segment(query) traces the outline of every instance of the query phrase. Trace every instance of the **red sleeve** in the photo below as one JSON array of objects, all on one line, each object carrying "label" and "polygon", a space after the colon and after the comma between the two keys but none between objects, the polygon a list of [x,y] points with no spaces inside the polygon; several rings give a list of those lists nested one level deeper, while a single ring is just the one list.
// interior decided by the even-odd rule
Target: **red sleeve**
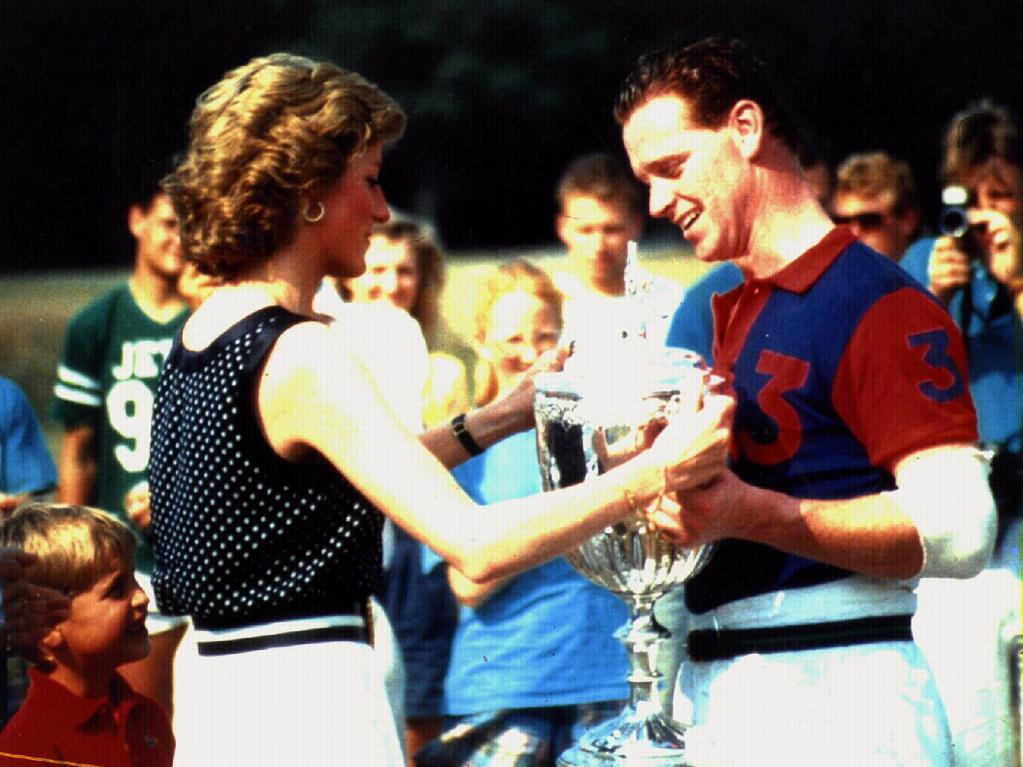
[{"label": "red sleeve", "polygon": [[854,332],[839,364],[832,392],[834,408],[866,447],[871,462],[890,471],[904,457],[919,450],[949,444],[973,443],[978,439],[976,415],[968,387],[966,350],[960,334],[947,312],[930,297],[913,288],[903,288],[881,298],[866,313]]}]

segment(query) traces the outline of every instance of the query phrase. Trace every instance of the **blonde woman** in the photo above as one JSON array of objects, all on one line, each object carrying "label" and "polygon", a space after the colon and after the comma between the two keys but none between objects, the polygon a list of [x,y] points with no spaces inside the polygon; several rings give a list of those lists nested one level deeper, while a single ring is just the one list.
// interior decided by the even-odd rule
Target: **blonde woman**
[{"label": "blonde woman", "polygon": [[699,416],[670,424],[648,451],[590,483],[534,498],[504,502],[479,526],[479,509],[458,487],[447,470],[473,451],[531,426],[532,389],[528,380],[506,397],[446,427],[417,436],[399,423],[339,334],[311,318],[313,298],[324,276],[353,277],[365,270],[365,253],[373,228],[390,217],[379,179],[384,148],[402,136],[406,118],[396,103],[364,78],[331,65],[279,53],[236,68],[201,96],[191,118],[188,155],[166,184],[181,220],[184,255],[224,281],[189,318],[167,359],[154,414],[151,481],[156,564],[153,580],[162,611],[191,615],[198,633],[199,689],[190,706],[192,742],[178,745],[197,764],[397,765],[403,762],[366,619],[366,600],[381,578],[381,529],[385,515],[429,545],[466,576],[481,583],[545,562],[655,497],[705,483],[722,472],[727,451],[730,399],[710,398]]}]

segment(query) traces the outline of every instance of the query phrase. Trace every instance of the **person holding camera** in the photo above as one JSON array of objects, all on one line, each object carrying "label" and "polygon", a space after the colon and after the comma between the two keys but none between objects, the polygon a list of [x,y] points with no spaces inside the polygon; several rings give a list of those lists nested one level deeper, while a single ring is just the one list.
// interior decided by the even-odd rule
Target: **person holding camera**
[{"label": "person holding camera", "polygon": [[1018,570],[1018,536],[1008,536],[1005,531],[1020,518],[1023,486],[1023,384],[1023,256],[1020,243],[1023,226],[1023,162],[1017,122],[1004,107],[982,99],[954,117],[945,133],[943,171],[946,205],[940,221],[941,237],[921,239],[910,247],[900,264],[947,305],[968,343],[970,388],[978,413],[979,431],[982,442],[995,452],[991,482],[1000,517],[997,558]]},{"label": "person holding camera", "polygon": [[939,236],[914,242],[900,264],[944,302],[959,326],[968,345],[970,389],[977,409],[980,439],[994,452],[990,482],[999,513],[998,541],[990,567],[969,581],[927,580],[920,584],[913,633],[931,665],[948,714],[959,767],[1014,763],[1011,729],[1004,724],[1012,719],[1010,691],[1013,672],[1006,662],[1011,637],[1019,631],[1020,556],[1019,551],[1023,480],[1021,427],[1023,423],[1023,258],[1019,242],[1023,222],[1023,154],[1020,150],[1018,124],[1006,109],[984,99],[953,117],[946,132],[942,173],[945,186]]}]

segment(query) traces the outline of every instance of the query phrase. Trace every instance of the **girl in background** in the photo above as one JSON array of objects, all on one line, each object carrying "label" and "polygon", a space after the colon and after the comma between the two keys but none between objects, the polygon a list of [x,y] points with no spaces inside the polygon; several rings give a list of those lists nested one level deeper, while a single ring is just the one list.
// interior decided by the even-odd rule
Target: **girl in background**
[{"label": "girl in background", "polygon": [[[444,280],[443,253],[429,226],[403,217],[375,227],[366,254],[366,270],[362,275],[341,281],[327,277],[313,304],[316,309],[337,319],[335,326],[344,333],[373,376],[379,389],[398,415],[413,431],[448,420],[467,408],[465,366],[455,357],[440,351],[428,352],[426,338],[436,338],[441,288]],[[378,595],[401,651],[396,660],[398,667],[389,677],[389,690],[404,737],[410,767],[414,767],[413,754],[441,732],[443,684],[459,612],[442,567],[424,567],[423,544],[389,521],[384,528],[384,580]]]},{"label": "girl in background", "polygon": [[[499,764],[553,766],[558,756],[591,726],[620,712],[629,693],[625,681],[628,665],[624,649],[612,634],[627,620],[628,610],[621,600],[584,579],[561,557],[519,575],[476,583],[454,568],[446,568],[452,589],[462,605],[445,686],[445,709],[449,716],[445,734],[417,756],[419,766]],[[524,260],[503,263],[484,286],[476,315],[477,373],[479,405],[503,397],[518,384],[540,355],[556,346],[562,326],[562,296],[546,273]],[[472,498],[483,505],[542,492],[534,430],[512,436],[452,470],[455,477]]]}]

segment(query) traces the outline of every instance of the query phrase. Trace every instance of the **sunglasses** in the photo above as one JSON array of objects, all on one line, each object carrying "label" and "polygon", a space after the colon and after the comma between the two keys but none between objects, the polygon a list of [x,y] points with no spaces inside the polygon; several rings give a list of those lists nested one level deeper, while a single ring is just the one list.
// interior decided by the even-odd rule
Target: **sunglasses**
[{"label": "sunglasses", "polygon": [[855,225],[861,230],[875,230],[880,228],[883,224],[887,214],[879,212],[865,212],[850,216],[844,216],[833,214],[831,217],[834,223],[838,225]]}]

